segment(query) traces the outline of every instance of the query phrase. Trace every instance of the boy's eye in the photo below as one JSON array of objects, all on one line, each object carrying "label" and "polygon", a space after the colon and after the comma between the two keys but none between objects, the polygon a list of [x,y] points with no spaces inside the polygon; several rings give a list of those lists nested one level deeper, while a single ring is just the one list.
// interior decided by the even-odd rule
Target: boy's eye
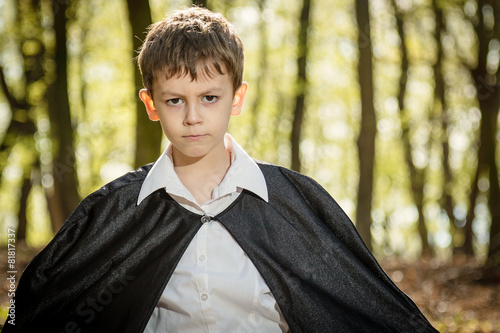
[{"label": "boy's eye", "polygon": [[167,100],[167,104],[174,106],[182,104],[183,100],[179,98],[173,98],[175,99],[171,99]]},{"label": "boy's eye", "polygon": [[216,96],[208,95],[203,97],[203,101],[209,103],[215,103],[213,102],[217,101],[218,97]]}]

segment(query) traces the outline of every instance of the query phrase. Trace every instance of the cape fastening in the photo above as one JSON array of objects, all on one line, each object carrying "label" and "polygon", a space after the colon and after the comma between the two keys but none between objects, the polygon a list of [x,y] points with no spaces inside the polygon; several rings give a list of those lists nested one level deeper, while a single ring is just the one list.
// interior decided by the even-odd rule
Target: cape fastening
[{"label": "cape fastening", "polygon": [[[32,260],[21,277],[15,298],[16,310],[15,327],[7,322],[2,332],[126,332],[135,333],[143,331],[171,275],[184,251],[200,227],[204,217],[190,212],[183,208],[162,189],[151,194],[139,205],[135,205],[142,182],[152,165],[148,165],[111,182],[85,199],[70,217],[48,246]],[[269,203],[245,190],[225,211],[215,217],[233,236],[260,272],[273,294],[292,332],[436,332],[412,301],[393,284],[367,249],[347,216],[325,190],[310,178],[274,165],[259,164],[268,185]]]}]

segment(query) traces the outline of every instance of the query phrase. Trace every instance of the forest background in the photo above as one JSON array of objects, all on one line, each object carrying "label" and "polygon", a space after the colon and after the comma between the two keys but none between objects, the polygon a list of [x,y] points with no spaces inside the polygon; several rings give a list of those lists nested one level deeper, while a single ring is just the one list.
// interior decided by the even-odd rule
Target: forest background
[{"label": "forest background", "polygon": [[[500,141],[499,122],[500,2],[495,0],[271,0],[242,1],[214,0],[194,2],[224,14],[234,25],[244,42],[246,59],[244,79],[250,86],[243,114],[232,119],[229,131],[254,158],[285,166],[313,177],[328,190],[353,220],[363,238],[391,276],[414,299],[440,331],[492,332],[500,329],[498,285],[500,278]],[[190,1],[89,0],[0,0],[0,238],[7,272],[10,238],[15,237],[16,265],[21,266],[49,241],[82,198],[123,173],[155,160],[167,144],[158,123],[150,122],[137,94],[142,85],[134,59],[149,24],[159,20],[173,10],[194,3]],[[459,308],[452,306],[466,296],[486,298]],[[10,300],[5,296],[0,301],[5,309]],[[420,276],[424,269],[431,269],[431,276]],[[1,293],[8,294],[8,282]],[[423,296],[433,294],[434,302]]]}]

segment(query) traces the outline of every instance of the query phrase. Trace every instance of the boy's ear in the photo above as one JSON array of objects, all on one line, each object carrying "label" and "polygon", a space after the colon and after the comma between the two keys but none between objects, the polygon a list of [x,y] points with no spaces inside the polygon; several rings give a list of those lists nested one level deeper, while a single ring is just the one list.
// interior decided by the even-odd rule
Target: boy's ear
[{"label": "boy's ear", "polygon": [[234,95],[231,113],[231,115],[239,115],[243,106],[246,93],[248,88],[248,84],[246,82],[242,82],[242,84],[236,91]]},{"label": "boy's ear", "polygon": [[144,88],[140,90],[139,95],[140,99],[142,100],[144,104],[150,120],[154,121],[158,121],[159,117],[156,108],[155,108],[153,99],[148,90]]}]

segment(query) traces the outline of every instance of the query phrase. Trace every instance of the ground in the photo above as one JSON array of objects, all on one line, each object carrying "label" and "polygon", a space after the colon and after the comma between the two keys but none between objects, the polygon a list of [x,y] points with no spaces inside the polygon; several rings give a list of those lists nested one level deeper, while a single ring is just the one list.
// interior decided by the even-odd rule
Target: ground
[{"label": "ground", "polygon": [[[387,258],[380,261],[381,265],[387,273],[403,291],[409,295],[434,326],[441,332],[481,333],[500,332],[500,281],[486,284],[481,282],[481,266],[473,259],[461,256],[449,261],[443,261],[436,259],[423,259],[408,261],[397,258]],[[18,282],[21,272],[37,251],[32,249],[17,247],[16,252],[14,269],[9,268],[7,248],[0,248],[0,281],[5,281],[0,287],[0,323],[4,323],[8,313],[10,281],[6,279],[12,274],[6,273],[13,270],[17,271],[15,282]]]},{"label": "ground", "polygon": [[441,332],[465,332],[469,333],[484,332],[500,332],[500,281],[484,283],[480,265],[475,259],[463,256],[458,256],[451,260],[444,261],[436,259],[421,259],[414,261],[406,261],[396,258],[385,259],[380,262],[383,268],[402,290],[409,295],[434,326]]}]

